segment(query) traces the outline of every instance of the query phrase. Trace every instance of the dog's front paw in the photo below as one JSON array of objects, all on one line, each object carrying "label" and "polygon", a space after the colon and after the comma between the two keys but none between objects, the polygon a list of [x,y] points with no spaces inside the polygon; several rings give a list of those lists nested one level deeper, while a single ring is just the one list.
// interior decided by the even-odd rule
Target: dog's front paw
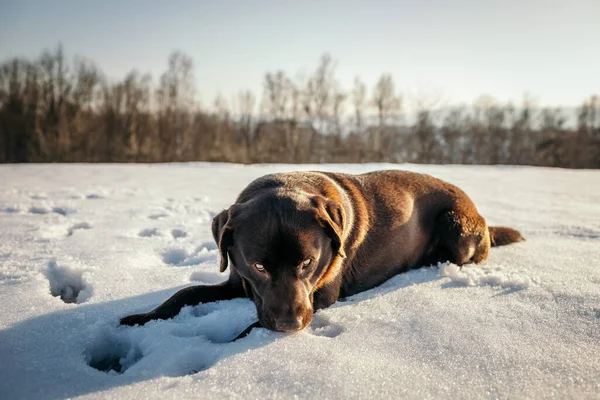
[{"label": "dog's front paw", "polygon": [[151,319],[148,313],[144,313],[142,314],[136,314],[127,316],[120,319],[120,324],[123,325],[133,326],[136,325],[143,325]]}]

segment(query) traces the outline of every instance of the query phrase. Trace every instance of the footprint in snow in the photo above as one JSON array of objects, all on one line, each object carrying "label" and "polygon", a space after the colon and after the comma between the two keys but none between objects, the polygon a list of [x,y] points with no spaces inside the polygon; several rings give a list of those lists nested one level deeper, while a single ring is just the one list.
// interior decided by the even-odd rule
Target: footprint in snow
[{"label": "footprint in snow", "polygon": [[50,212],[50,210],[46,208],[42,207],[35,207],[33,206],[29,208],[29,212],[33,214],[46,214]]},{"label": "footprint in snow", "polygon": [[91,229],[92,227],[89,223],[85,222],[81,222],[73,225],[69,228],[67,232],[67,236],[72,236],[75,232],[77,230],[84,230]]},{"label": "footprint in snow", "polygon": [[106,198],[104,196],[96,193],[82,194],[84,193],[74,193],[70,195],[69,194],[68,198],[74,200],[83,200],[81,199],[94,200]]},{"label": "footprint in snow", "polygon": [[157,228],[148,228],[141,230],[138,234],[139,237],[146,237],[159,236],[160,234]]},{"label": "footprint in snow", "polygon": [[103,327],[95,336],[84,352],[84,357],[87,364],[94,369],[113,375],[122,374],[129,368],[143,358],[143,355],[139,343],[135,343],[126,335],[116,331],[116,329],[109,327]]},{"label": "footprint in snow", "polygon": [[65,216],[74,212],[74,210],[69,209],[62,207],[56,207],[50,208],[35,206],[33,206],[29,208],[29,212],[33,214],[39,214],[41,215],[51,213],[55,213],[60,215]]},{"label": "footprint in snow", "polygon": [[189,256],[186,250],[181,248],[174,248],[163,251],[162,256],[163,261],[167,264],[174,265],[181,265]]},{"label": "footprint in snow", "polygon": [[307,329],[307,332],[315,336],[327,337],[328,338],[333,338],[341,334],[344,330],[342,326],[331,322],[326,318],[319,315],[314,315],[313,320]]},{"label": "footprint in snow", "polygon": [[187,232],[184,231],[180,229],[173,229],[171,232],[173,239],[183,238],[187,236]]},{"label": "footprint in snow", "polygon": [[[138,233],[139,238],[140,237],[146,237],[161,236],[160,232],[159,232],[158,228],[147,228],[142,230]],[[173,239],[177,239],[186,237],[188,233],[180,229],[174,229],[172,230],[171,231],[171,235]]]},{"label": "footprint in snow", "polygon": [[[168,348],[149,349],[146,355],[141,343],[148,335],[139,335],[139,328],[126,328],[106,325],[97,329],[87,344],[83,354],[83,358],[88,366],[109,375],[115,376],[123,374],[133,366],[155,351],[162,352],[161,363],[155,367],[160,371],[160,375],[175,377],[190,375],[209,369],[217,362],[222,351],[221,347],[214,345],[206,341],[200,345],[193,335],[171,335],[168,339],[173,347],[172,351]],[[178,351],[179,345],[176,341],[188,348],[185,352]],[[188,338],[192,338],[194,345],[190,347]]]},{"label": "footprint in snow", "polygon": [[148,216],[149,219],[156,220],[163,218],[169,217],[168,216],[168,214],[164,213],[156,213]]},{"label": "footprint in snow", "polygon": [[52,212],[65,216],[73,212],[74,211],[61,207],[53,207],[52,210]]}]

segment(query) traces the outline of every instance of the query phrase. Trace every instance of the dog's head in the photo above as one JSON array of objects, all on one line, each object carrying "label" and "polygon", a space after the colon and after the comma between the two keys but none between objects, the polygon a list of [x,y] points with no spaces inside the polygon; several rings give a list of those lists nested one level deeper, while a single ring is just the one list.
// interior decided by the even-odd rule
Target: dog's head
[{"label": "dog's head", "polygon": [[228,268],[228,258],[237,272],[242,278],[246,292],[256,305],[259,320],[264,327],[272,330],[288,332],[299,330],[307,326],[312,321],[314,292],[337,273],[337,269],[345,256],[343,239],[344,211],[340,203],[319,195],[313,195],[273,191],[253,198],[245,203],[236,204],[215,217],[212,226],[213,234],[221,253],[221,272]]}]

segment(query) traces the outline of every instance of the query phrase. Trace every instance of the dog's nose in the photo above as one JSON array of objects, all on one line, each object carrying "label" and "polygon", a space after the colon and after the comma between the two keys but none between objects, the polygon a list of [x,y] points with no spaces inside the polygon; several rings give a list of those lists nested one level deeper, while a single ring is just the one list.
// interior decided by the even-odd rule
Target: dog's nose
[{"label": "dog's nose", "polygon": [[302,318],[290,317],[292,318],[283,318],[275,320],[275,325],[277,330],[283,332],[291,332],[299,330],[302,328]]}]

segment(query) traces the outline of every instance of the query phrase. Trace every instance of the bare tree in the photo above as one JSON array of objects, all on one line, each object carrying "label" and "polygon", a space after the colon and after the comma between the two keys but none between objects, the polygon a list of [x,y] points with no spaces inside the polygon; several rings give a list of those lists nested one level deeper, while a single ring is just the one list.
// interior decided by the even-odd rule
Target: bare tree
[{"label": "bare tree", "polygon": [[510,128],[510,135],[508,149],[509,156],[506,162],[513,163],[531,163],[535,156],[535,143],[536,139],[534,134],[537,116],[537,100],[527,93],[523,97],[523,99],[515,120]]},{"label": "bare tree", "polygon": [[541,123],[540,128],[544,131],[549,131],[560,132],[564,130],[566,122],[566,118],[562,110],[558,107],[546,107],[541,110]]},{"label": "bare tree", "polygon": [[600,137],[600,96],[594,95],[583,102],[578,111],[578,126],[579,130],[586,133],[591,136],[596,135]]},{"label": "bare tree", "polygon": [[41,138],[44,143],[44,148],[52,158],[63,161],[65,153],[70,144],[70,134],[69,130],[65,125],[67,119],[65,113],[66,101],[70,87],[67,77],[68,69],[62,45],[59,44],[54,51],[44,51],[39,61],[42,96],[40,105],[41,107],[41,112],[44,116],[44,124],[47,128],[43,133]]},{"label": "bare tree", "polygon": [[354,109],[354,113],[355,119],[354,124],[356,132],[359,133],[363,131],[365,122],[364,120],[365,116],[366,101],[367,91],[366,85],[361,81],[359,77],[355,77],[354,82],[352,93],[352,104]]},{"label": "bare tree", "polygon": [[254,114],[254,110],[256,102],[256,98],[252,92],[249,90],[238,92],[238,125],[240,140],[243,144],[244,158],[244,162],[249,162],[249,157],[251,136]]},{"label": "bare tree", "polygon": [[334,132],[337,136],[341,136],[342,132],[342,118],[344,114],[345,106],[347,95],[337,86],[334,91],[332,109],[332,114],[334,126]]},{"label": "bare tree", "polygon": [[443,121],[441,129],[445,146],[441,162],[456,164],[461,164],[466,162],[465,154],[465,150],[472,145],[469,140],[467,134],[470,130],[471,123],[469,113],[466,106],[457,106],[449,109]]},{"label": "bare tree", "polygon": [[159,136],[162,143],[165,158],[171,160],[179,159],[186,137],[187,129],[190,125],[194,105],[195,89],[195,82],[193,72],[193,62],[190,57],[179,51],[174,51],[169,57],[168,70],[162,74],[156,95],[158,103],[159,115]]},{"label": "bare tree", "polygon": [[290,99],[290,81],[287,77],[284,72],[280,70],[275,73],[267,73],[264,79],[263,94],[264,92],[263,105],[263,110],[269,115],[276,120],[283,119],[286,113]]},{"label": "bare tree", "polygon": [[373,147],[376,154],[381,154],[382,135],[384,130],[391,118],[399,113],[401,109],[401,97],[396,94],[395,85],[393,78],[391,74],[382,74],[376,84],[373,90],[372,99],[371,103],[376,110],[378,118],[378,128],[375,134]]},{"label": "bare tree", "polygon": [[316,70],[309,79],[307,83],[306,96],[307,96],[306,109],[308,115],[313,117],[313,126],[320,132],[328,132],[328,117],[332,115],[332,108],[335,96],[334,89],[337,83],[334,76],[336,65],[337,64],[327,52],[321,56],[320,62]]},{"label": "bare tree", "polygon": [[444,156],[444,151],[443,146],[445,145],[443,136],[438,128],[440,124],[437,120],[442,114],[439,110],[443,103],[443,93],[440,89],[435,90],[427,89],[423,87],[418,87],[416,91],[410,94],[409,100],[411,101],[412,105],[411,109],[416,113],[416,121],[413,130],[416,137],[416,141],[415,145],[416,151],[416,159],[410,160],[425,163],[430,163],[439,162]]}]

